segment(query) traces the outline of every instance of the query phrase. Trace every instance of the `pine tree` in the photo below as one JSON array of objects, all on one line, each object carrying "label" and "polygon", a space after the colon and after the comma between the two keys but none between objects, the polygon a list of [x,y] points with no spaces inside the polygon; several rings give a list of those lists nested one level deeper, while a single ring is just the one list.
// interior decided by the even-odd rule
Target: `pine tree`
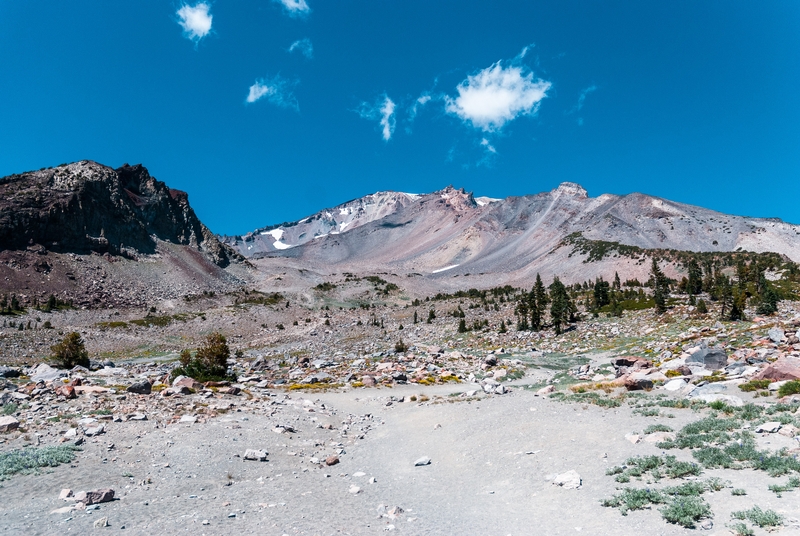
[{"label": "pine tree", "polygon": [[613,289],[618,291],[621,290],[621,282],[619,276],[617,272],[615,272],[614,280],[612,285]]},{"label": "pine tree", "polygon": [[416,324],[418,323],[418,316],[416,311],[414,311],[413,319],[413,323]]},{"label": "pine tree", "polygon": [[463,333],[467,332],[466,321],[462,318],[459,322],[458,329],[458,333]]},{"label": "pine tree", "polygon": [[549,302],[546,290],[539,274],[537,273],[535,284],[532,290],[533,299],[530,301],[536,305],[531,307],[531,328],[536,331],[540,331],[544,324],[544,319],[548,302]]},{"label": "pine tree", "polygon": [[688,262],[687,292],[691,295],[697,295],[701,293],[703,289],[702,271],[696,261],[693,259]]},{"label": "pine tree", "polygon": [[655,258],[653,258],[651,268],[651,280],[656,311],[657,314],[662,314],[667,311],[666,301],[669,289],[669,284],[667,279],[659,267]]},{"label": "pine tree", "polygon": [[500,329],[499,327],[498,333],[502,334],[507,333],[507,328],[505,323],[504,320],[501,320]]},{"label": "pine tree", "polygon": [[556,335],[562,334],[562,325],[568,321],[570,314],[570,299],[565,287],[558,277],[554,277],[553,283],[550,286],[550,294],[551,304],[550,311],[551,319]]}]

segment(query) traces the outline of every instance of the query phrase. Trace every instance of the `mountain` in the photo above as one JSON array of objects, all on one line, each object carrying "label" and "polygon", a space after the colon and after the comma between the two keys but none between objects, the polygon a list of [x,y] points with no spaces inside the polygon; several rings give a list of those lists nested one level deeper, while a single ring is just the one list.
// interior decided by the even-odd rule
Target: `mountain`
[{"label": "mountain", "polygon": [[[245,256],[254,259],[292,258],[311,266],[345,270],[385,270],[443,277],[485,275],[500,282],[528,280],[538,272],[578,278],[608,274],[609,270],[626,270],[631,278],[647,274],[641,254],[618,254],[622,245],[647,250],[659,249],[702,252],[775,252],[800,262],[800,227],[779,220],[728,215],[639,193],[622,196],[606,194],[593,198],[578,183],[564,183],[550,192],[502,199],[476,198],[471,194],[451,187],[429,194],[416,195],[385,191],[358,199],[294,222],[265,228],[240,237],[228,237],[223,240]],[[602,247],[616,253],[596,259],[589,253],[596,242],[609,243]]]},{"label": "mountain", "polygon": [[[141,165],[124,165],[116,170],[88,160],[54,167],[0,178],[0,293],[20,292],[30,301],[52,293],[82,303],[139,303],[155,294],[171,296],[189,288],[206,289],[230,283],[232,278],[222,269],[243,258],[223,243],[198,220],[184,192],[168,188],[163,182],[157,180]],[[170,275],[196,281],[196,285],[170,281]]]}]

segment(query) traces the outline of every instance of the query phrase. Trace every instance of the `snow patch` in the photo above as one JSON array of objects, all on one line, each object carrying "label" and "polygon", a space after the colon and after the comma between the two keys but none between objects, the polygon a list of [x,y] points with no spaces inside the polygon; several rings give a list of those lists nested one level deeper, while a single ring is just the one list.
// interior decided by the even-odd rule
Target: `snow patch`
[{"label": "snow patch", "polygon": [[259,233],[262,235],[270,235],[274,238],[273,239],[277,241],[282,239],[284,232],[282,229],[274,229],[272,230]]},{"label": "snow patch", "polygon": [[433,274],[438,273],[452,269],[457,267],[461,265],[459,264],[456,264],[448,266],[432,271]]},{"label": "snow patch", "polygon": [[350,214],[350,209],[348,208],[341,208],[340,211],[340,215],[344,215],[345,216]]},{"label": "snow patch", "polygon": [[276,240],[273,244],[273,245],[276,249],[283,250],[288,249],[295,246],[286,244],[278,240]]},{"label": "snow patch", "polygon": [[339,232],[340,232],[344,231],[347,226],[348,226],[353,222],[342,222],[340,225],[340,227]]}]

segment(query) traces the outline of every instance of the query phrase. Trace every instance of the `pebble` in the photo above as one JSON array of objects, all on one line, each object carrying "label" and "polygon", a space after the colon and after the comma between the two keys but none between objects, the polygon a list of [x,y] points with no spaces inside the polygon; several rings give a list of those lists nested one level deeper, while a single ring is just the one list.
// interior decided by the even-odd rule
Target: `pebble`
[{"label": "pebble", "polygon": [[431,460],[428,456],[424,456],[414,461],[414,466],[422,466],[429,465],[431,464]]}]

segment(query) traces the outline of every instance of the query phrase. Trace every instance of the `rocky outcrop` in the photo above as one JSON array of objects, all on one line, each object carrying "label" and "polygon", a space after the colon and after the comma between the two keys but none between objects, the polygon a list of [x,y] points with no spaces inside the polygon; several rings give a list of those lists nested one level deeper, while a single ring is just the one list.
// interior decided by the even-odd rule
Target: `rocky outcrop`
[{"label": "rocky outcrop", "polygon": [[152,177],[142,165],[124,165],[116,170],[91,161],[83,161],[47,169],[0,178],[0,250],[21,250],[40,248],[60,253],[105,253],[135,258],[137,254],[155,254],[158,240],[192,247],[205,253],[219,266],[223,267],[241,257],[230,248],[222,244],[199,220],[190,206],[186,192],[168,188],[166,184]]}]

